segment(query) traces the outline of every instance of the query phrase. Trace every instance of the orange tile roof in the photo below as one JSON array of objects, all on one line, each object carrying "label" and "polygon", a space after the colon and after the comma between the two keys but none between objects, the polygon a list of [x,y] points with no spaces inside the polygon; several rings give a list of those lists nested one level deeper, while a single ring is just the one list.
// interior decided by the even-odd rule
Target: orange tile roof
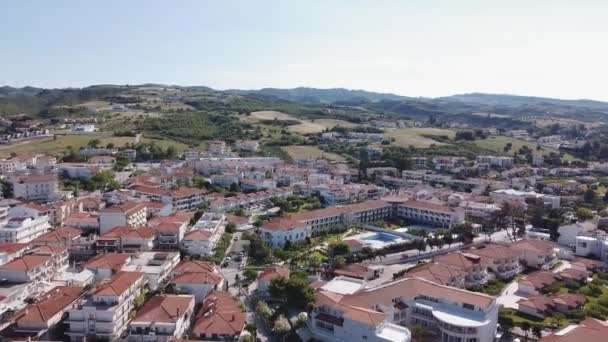
[{"label": "orange tile roof", "polygon": [[241,333],[246,323],[246,315],[242,310],[237,301],[228,293],[224,291],[212,291],[206,296],[193,328],[193,332],[197,334],[204,334],[207,336],[216,335],[220,336],[224,335],[233,336]]},{"label": "orange tile roof", "polygon": [[168,295],[160,295],[150,298],[138,312],[132,322],[155,322],[174,323],[184,316],[189,309],[194,307],[194,296],[190,295]]},{"label": "orange tile roof", "polygon": [[51,257],[46,255],[24,255],[23,257],[15,259],[5,264],[0,266],[0,269],[9,270],[16,270],[27,271],[35,268],[49,261]]},{"label": "orange tile roof", "polygon": [[608,334],[608,322],[602,321],[592,318],[588,318],[583,321],[573,328],[568,327],[547,336],[541,338],[539,342],[582,342],[580,341],[589,342],[605,342]]},{"label": "orange tile roof", "polygon": [[84,266],[85,268],[102,269],[107,269],[118,270],[128,262],[130,255],[126,253],[105,253],[107,254],[102,254],[87,262]]},{"label": "orange tile roof", "polygon": [[65,227],[60,227],[56,229],[44,234],[36,238],[32,242],[33,244],[40,243],[46,243],[63,242],[67,240],[72,240],[80,236],[81,230],[75,228],[64,226]]},{"label": "orange tile roof", "polygon": [[271,280],[276,278],[281,277],[288,279],[290,275],[290,271],[288,268],[282,267],[267,267],[258,275],[257,279],[260,280],[271,281]]},{"label": "orange tile roof", "polygon": [[287,231],[293,229],[302,228],[306,228],[306,224],[301,222],[285,218],[279,217],[281,218],[276,218],[270,221],[263,224],[260,229],[272,231]]},{"label": "orange tile roof", "polygon": [[46,323],[54,316],[65,309],[79,297],[82,291],[82,287],[75,287],[62,286],[53,289],[47,293],[36,303],[27,305],[26,308],[16,315],[24,314],[16,320],[19,322],[39,322]]},{"label": "orange tile roof", "polygon": [[139,272],[128,272],[120,271],[113,276],[113,277],[106,281],[100,284],[95,292],[95,295],[102,296],[118,296],[122,294],[134,284],[143,278],[143,274]]},{"label": "orange tile roof", "polygon": [[0,252],[3,252],[8,254],[12,254],[29,248],[30,245],[25,243],[0,243]]}]

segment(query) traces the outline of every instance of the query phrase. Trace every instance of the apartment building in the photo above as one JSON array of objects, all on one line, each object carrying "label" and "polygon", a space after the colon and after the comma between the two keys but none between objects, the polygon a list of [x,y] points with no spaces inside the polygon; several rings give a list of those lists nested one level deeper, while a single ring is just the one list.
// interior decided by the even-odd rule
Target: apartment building
[{"label": "apartment building", "polygon": [[182,337],[189,329],[194,311],[195,304],[194,297],[190,295],[158,295],[149,299],[129,324],[129,334],[127,340],[134,342],[166,342],[176,338]]},{"label": "apartment building", "polygon": [[588,318],[577,324],[572,324],[541,338],[538,342],[579,342],[583,341],[588,342],[604,342],[608,333],[608,322],[592,318]]},{"label": "apartment building", "polygon": [[241,336],[246,324],[246,314],[241,308],[240,304],[226,291],[211,291],[205,298],[202,306],[196,318],[192,331],[193,335],[202,340],[214,340],[235,341]]},{"label": "apartment building", "polygon": [[497,278],[505,280],[509,279],[522,272],[523,269],[519,261],[520,257],[520,253],[516,250],[514,250],[506,246],[495,244],[489,244],[478,248],[467,250],[467,253],[479,256],[481,259],[481,263],[487,267]]},{"label": "apartment building", "polygon": [[204,197],[205,191],[199,189],[184,187],[180,187],[176,189],[167,190],[156,187],[136,185],[129,189],[133,191],[135,196],[140,197],[144,197],[154,202],[158,202],[166,204],[171,204],[173,210],[193,210],[198,208],[204,201]]},{"label": "apartment building", "polygon": [[69,248],[78,241],[81,236],[81,230],[70,227],[65,226],[50,231],[38,237],[31,241],[32,246],[49,246],[58,247]]},{"label": "apartment building", "polygon": [[62,329],[62,320],[64,315],[72,306],[81,295],[83,288],[74,286],[61,286],[55,288],[41,296],[35,303],[29,304],[22,310],[16,313],[14,318],[15,322],[14,332],[18,334],[30,335],[34,335],[47,340],[60,340],[63,336]]},{"label": "apartment building", "polygon": [[460,224],[464,223],[465,217],[465,211],[461,208],[453,208],[442,205],[427,202],[412,200],[406,200],[401,202],[396,202],[396,217],[416,223],[445,228],[451,228]]},{"label": "apartment building", "polygon": [[96,247],[98,251],[105,252],[123,252],[128,253],[144,251],[149,251],[153,249],[155,245],[157,230],[149,227],[133,228],[129,226],[117,226],[108,232],[98,237]]},{"label": "apartment building", "polygon": [[201,303],[210,291],[223,289],[224,284],[224,280],[221,274],[215,265],[208,262],[196,260],[185,260],[178,264],[171,273],[171,283],[176,289],[195,296],[196,303]]},{"label": "apartment building", "polygon": [[46,246],[33,248],[33,250],[0,266],[0,279],[5,279],[10,283],[47,282],[56,279],[60,279],[68,266],[68,253],[65,248]]},{"label": "apartment building", "polygon": [[90,260],[84,264],[84,269],[92,272],[95,276],[96,280],[106,279],[110,278],[120,270],[124,266],[129,262],[131,258],[130,254],[124,253],[104,253],[106,254],[101,254]]},{"label": "apartment building", "polygon": [[145,282],[143,274],[136,272],[119,272],[111,278],[99,284],[91,295],[80,300],[76,307],[68,311],[68,316],[66,320],[67,328],[65,333],[72,342],[83,342],[93,337],[104,337],[110,340],[117,340],[127,328],[129,320],[129,315],[134,306],[135,299],[140,293]]},{"label": "apartment building", "polygon": [[24,243],[0,243],[0,266],[22,256],[30,249],[31,245]]},{"label": "apartment building", "polygon": [[494,199],[496,203],[500,204],[506,202],[516,203],[520,203],[524,208],[527,207],[526,202],[528,200],[542,200],[544,205],[549,208],[554,209],[559,209],[560,207],[561,197],[559,196],[549,195],[537,193],[533,191],[523,191],[512,189],[501,189],[490,192],[490,197]]},{"label": "apartment building", "polygon": [[208,151],[210,154],[217,155],[224,155],[226,152],[226,143],[223,141],[210,141],[208,144]]},{"label": "apartment building", "polygon": [[234,145],[234,149],[238,151],[249,152],[256,152],[259,148],[259,142],[255,140],[237,140]]},{"label": "apartment building", "polygon": [[302,222],[284,218],[276,218],[263,224],[259,229],[259,233],[262,239],[268,243],[273,248],[281,248],[289,241],[290,243],[301,242],[311,235],[311,230],[309,226]]},{"label": "apartment building", "polygon": [[34,217],[30,216],[31,217],[10,217],[5,221],[0,223],[0,242],[17,243],[27,243],[42,235],[48,231],[51,227],[47,216]]},{"label": "apartment building", "polygon": [[217,198],[210,201],[210,209],[215,212],[225,212],[234,209],[263,203],[273,198],[284,198],[293,195],[293,189],[288,187],[271,189],[245,194],[241,194],[236,196],[224,198]]},{"label": "apartment building", "polygon": [[325,341],[347,341],[363,339],[369,341],[411,341],[408,327],[421,325],[434,335],[437,340],[444,341],[479,342],[492,341],[496,330],[498,314],[498,306],[494,297],[482,294],[437,284],[427,280],[408,277],[373,288],[360,290],[353,294],[339,295],[325,291],[316,292],[316,301],[307,325],[315,338]]},{"label": "apartment building", "polygon": [[125,202],[125,203],[102,209],[99,214],[99,224],[100,234],[104,234],[108,232],[112,229],[118,226],[129,226],[135,228],[141,227],[145,225],[147,220],[147,208],[145,204],[136,202]]},{"label": "apartment building", "polygon": [[507,169],[512,168],[514,164],[514,159],[511,157],[498,156],[486,155],[476,156],[476,163],[478,167],[494,167],[498,168]]},{"label": "apartment building", "polygon": [[509,248],[519,253],[521,263],[528,267],[545,270],[548,270],[558,262],[557,251],[558,246],[553,242],[541,240],[520,240],[510,244]]},{"label": "apartment building", "polygon": [[9,182],[12,184],[14,197],[29,201],[51,202],[60,198],[58,183],[58,178],[54,175],[30,175],[28,176],[22,176],[9,179]]},{"label": "apartment building", "polygon": [[168,280],[172,271],[180,263],[180,257],[179,253],[155,252],[140,252],[133,255],[121,269],[122,271],[131,272],[139,272],[143,274],[149,288],[153,291],[157,290],[160,286]]},{"label": "apartment building", "polygon": [[370,200],[364,202],[352,204],[344,206],[321,209],[290,215],[290,220],[301,222],[311,227],[313,231],[324,229],[329,229],[342,224],[371,222],[376,221],[385,220],[392,217],[392,204],[381,200]]},{"label": "apartment building", "polygon": [[217,213],[204,213],[189,232],[187,232],[181,242],[180,249],[190,255],[194,255],[207,256],[212,255],[215,248],[225,230],[225,226],[227,221],[225,215]]},{"label": "apartment building", "polygon": [[474,254],[462,252],[458,252],[456,253],[451,253],[434,257],[432,262],[446,266],[452,269],[456,269],[464,274],[464,284],[465,288],[474,289],[479,288],[490,280],[493,276],[487,272],[487,268],[480,257]]}]

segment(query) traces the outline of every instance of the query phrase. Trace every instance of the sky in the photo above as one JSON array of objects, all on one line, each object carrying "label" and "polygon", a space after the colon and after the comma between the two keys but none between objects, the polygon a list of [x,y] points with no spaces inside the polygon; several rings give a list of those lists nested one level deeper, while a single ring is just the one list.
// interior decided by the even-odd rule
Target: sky
[{"label": "sky", "polygon": [[339,87],[396,93],[400,95],[434,97],[473,92],[500,93],[573,99],[586,98],[608,101],[608,1],[602,0],[501,0],[407,0],[395,1],[373,0],[251,0],[235,1],[175,0],[105,0],[101,1],[63,0],[9,0],[0,2],[0,85],[52,87],[80,87],[96,84],[130,84],[153,83],[186,85],[204,85],[219,89],[256,89],[266,87],[290,88],[301,86],[325,88]]}]

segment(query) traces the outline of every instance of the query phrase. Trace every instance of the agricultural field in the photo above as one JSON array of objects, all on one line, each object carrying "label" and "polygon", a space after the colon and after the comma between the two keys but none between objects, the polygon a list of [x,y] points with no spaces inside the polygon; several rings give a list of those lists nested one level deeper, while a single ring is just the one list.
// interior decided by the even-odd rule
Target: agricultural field
[{"label": "agricultural field", "polygon": [[[0,145],[0,156],[8,156],[12,153],[46,153],[55,155],[59,155],[68,150],[69,145],[74,149],[86,146],[90,140],[96,139],[100,140],[100,146],[105,146],[109,143],[113,143],[117,147],[121,147],[128,143],[135,143],[135,137],[94,136],[90,135],[70,135],[68,136],[57,136],[56,139],[52,138],[48,138],[36,140],[32,140],[24,143],[7,146]],[[154,139],[143,138],[143,142],[153,142],[166,149],[167,146],[174,145],[180,153],[186,148],[186,145],[176,142],[168,140]]]},{"label": "agricultural field", "polygon": [[386,137],[395,139],[394,144],[405,147],[413,146],[417,148],[429,148],[432,144],[439,145],[444,145],[446,144],[430,138],[433,136],[444,137],[452,139],[455,135],[455,131],[451,130],[435,128],[407,128],[405,129],[399,129],[388,131],[385,135]]},{"label": "agricultural field", "polygon": [[304,134],[314,133],[318,133],[322,132],[326,129],[330,129],[337,126],[348,127],[354,127],[357,125],[348,121],[329,119],[315,119],[314,121],[308,120],[299,120],[301,124],[289,126],[289,130],[295,133]]},{"label": "agricultural field", "polygon": [[[504,148],[507,143],[512,143],[512,149],[506,154],[512,155],[522,147],[527,146],[535,151],[538,145],[538,144],[510,137],[502,136],[492,136],[485,139],[479,139],[475,140],[475,143],[478,147],[490,150],[500,154],[504,154]],[[559,153],[559,151],[555,149],[543,146],[541,151],[537,151],[544,155],[548,155],[552,152]],[[569,154],[565,154],[563,159],[567,161],[576,160],[576,158]]]},{"label": "agricultural field", "polygon": [[320,158],[338,162],[343,162],[345,159],[339,155],[333,153],[329,153],[321,150],[315,146],[297,146],[293,145],[291,146],[286,146],[281,148],[293,159],[319,158]]},{"label": "agricultural field", "polygon": [[296,118],[288,114],[276,111],[256,111],[258,112],[253,112],[248,116],[244,117],[242,120],[246,122],[253,123],[266,120],[275,120],[273,119],[282,120],[297,120]]}]

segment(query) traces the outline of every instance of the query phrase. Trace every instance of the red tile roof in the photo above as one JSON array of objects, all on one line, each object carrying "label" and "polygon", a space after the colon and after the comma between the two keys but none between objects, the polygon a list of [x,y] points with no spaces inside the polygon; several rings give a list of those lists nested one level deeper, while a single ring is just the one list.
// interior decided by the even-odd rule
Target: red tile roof
[{"label": "red tile roof", "polygon": [[259,274],[257,279],[260,280],[271,281],[271,280],[276,278],[281,277],[288,279],[290,275],[290,271],[288,268],[282,267],[267,267]]},{"label": "red tile roof", "polygon": [[37,322],[46,323],[54,316],[65,309],[79,297],[82,291],[82,287],[57,287],[47,293],[36,303],[27,305],[26,308],[16,315],[23,315],[16,320],[19,322]]},{"label": "red tile roof", "polygon": [[194,296],[190,295],[160,295],[150,298],[138,312],[132,322],[152,322],[175,323],[186,314],[188,310],[194,307]]},{"label": "red tile roof", "polygon": [[107,254],[102,254],[87,262],[84,266],[85,268],[94,269],[107,269],[118,270],[124,266],[130,258],[130,255],[126,253],[105,253]]},{"label": "red tile roof", "polygon": [[134,284],[139,281],[143,278],[143,274],[139,272],[128,272],[120,271],[108,280],[101,283],[95,292],[95,295],[102,296],[118,296],[122,294]]},{"label": "red tile roof", "polygon": [[49,261],[51,257],[46,255],[24,255],[23,257],[15,259],[5,264],[0,266],[0,269],[9,270],[15,270],[26,271],[31,270]]},{"label": "red tile roof", "polygon": [[548,336],[542,337],[539,342],[605,342],[608,335],[608,322],[602,321],[592,318],[588,318],[572,328],[569,326]]},{"label": "red tile roof", "polygon": [[222,291],[212,291],[206,296],[194,326],[193,331],[197,335],[204,334],[208,336],[216,335],[220,336],[225,335],[229,336],[240,335],[246,323],[246,315],[242,310],[239,304],[229,293]]}]

